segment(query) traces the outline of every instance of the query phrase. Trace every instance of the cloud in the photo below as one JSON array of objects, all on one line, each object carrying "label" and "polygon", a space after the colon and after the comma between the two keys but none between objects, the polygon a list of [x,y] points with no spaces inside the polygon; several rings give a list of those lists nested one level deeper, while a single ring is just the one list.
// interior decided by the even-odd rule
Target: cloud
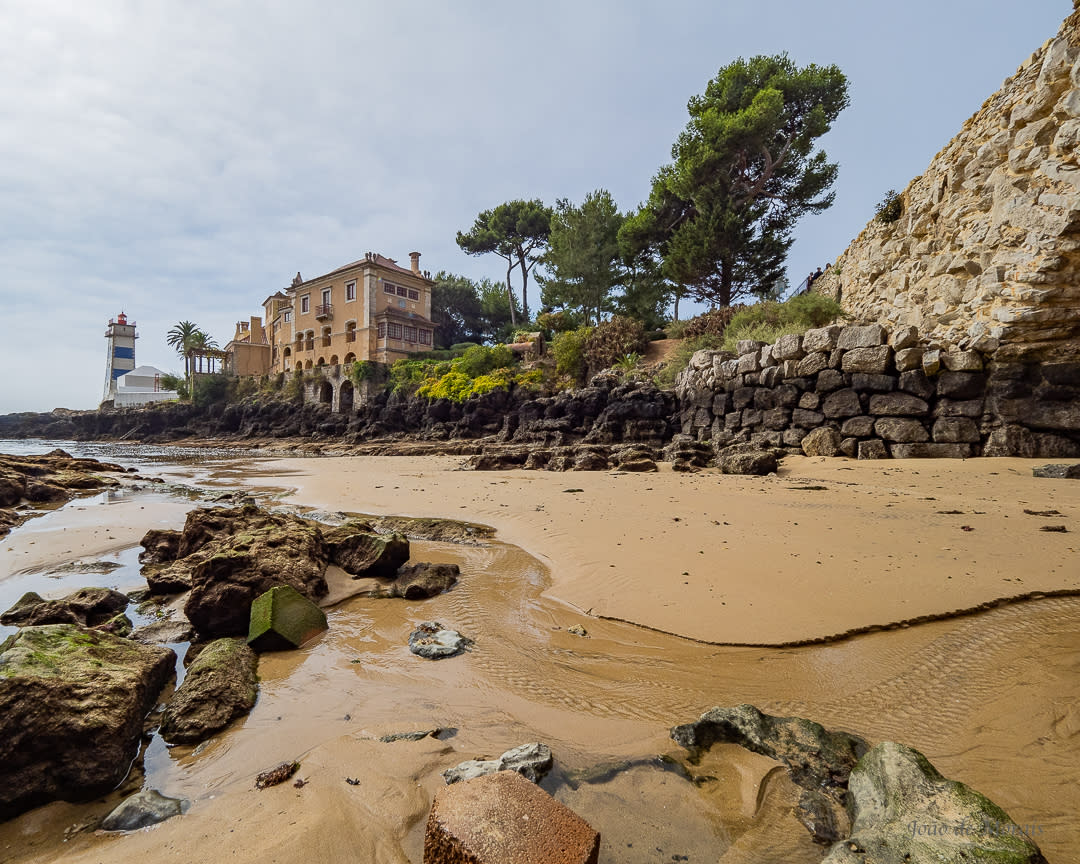
[{"label": "cloud", "polygon": [[904,186],[1026,55],[1054,32],[1065,9],[1035,7],[1021,15],[995,15],[985,4],[814,4],[731,2],[562,2],[525,6],[478,2],[194,2],[159,4],[127,0],[0,2],[0,190],[0,297],[7,312],[0,411],[96,406],[104,377],[104,324],[123,309],[139,322],[138,362],[174,369],[179,365],[163,338],[176,320],[193,319],[224,344],[268,294],[286,285],[298,269],[310,277],[375,250],[399,259],[419,248],[426,268],[503,278],[498,261],[466,258],[454,244],[455,231],[469,226],[478,211],[512,197],[581,198],[594,188],[607,187],[624,209],[641,202],[685,119],[685,104],[723,64],[737,56],[788,50],[798,62],[838,63],[852,79],[853,102],[826,144],[842,165],[836,207],[802,226],[791,267],[797,274],[836,256],[861,228],[886,188]]}]

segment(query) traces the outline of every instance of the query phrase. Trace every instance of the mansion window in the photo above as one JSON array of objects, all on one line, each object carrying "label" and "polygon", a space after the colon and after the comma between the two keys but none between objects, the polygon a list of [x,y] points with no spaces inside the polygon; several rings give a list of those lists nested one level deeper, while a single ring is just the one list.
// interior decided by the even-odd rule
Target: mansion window
[{"label": "mansion window", "polygon": [[396,290],[395,286],[389,283],[384,283],[384,293],[390,295],[396,295]]},{"label": "mansion window", "polygon": [[417,327],[406,325],[404,328],[404,340],[408,342],[417,342]]},{"label": "mansion window", "polygon": [[419,301],[419,293],[417,290],[409,289],[408,292],[408,299],[412,301]]},{"label": "mansion window", "polygon": [[346,301],[354,301],[356,298],[356,285],[355,281],[346,283],[345,289],[345,297]]},{"label": "mansion window", "polygon": [[432,345],[432,335],[431,331],[421,329],[419,332],[419,343],[422,345]]},{"label": "mansion window", "polygon": [[292,310],[287,310],[283,312],[283,319],[284,323],[290,323],[292,320]]},{"label": "mansion window", "polygon": [[400,297],[404,297],[408,296],[408,289],[402,286],[396,286],[396,294]]},{"label": "mansion window", "polygon": [[322,304],[325,306],[329,306],[331,303],[331,288],[326,288],[322,290]]},{"label": "mansion window", "polygon": [[385,323],[378,323],[377,328],[377,337],[381,339],[386,337],[387,328]]},{"label": "mansion window", "polygon": [[301,314],[305,314],[309,313],[310,309],[310,295],[306,295],[301,298]]},{"label": "mansion window", "polygon": [[402,325],[397,323],[388,323],[388,330],[389,338],[399,340],[402,338]]}]

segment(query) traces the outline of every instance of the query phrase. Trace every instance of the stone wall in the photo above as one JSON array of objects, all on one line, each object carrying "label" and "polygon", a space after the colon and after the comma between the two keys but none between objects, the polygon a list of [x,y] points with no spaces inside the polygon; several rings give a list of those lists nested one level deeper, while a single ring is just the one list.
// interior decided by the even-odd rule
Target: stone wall
[{"label": "stone wall", "polygon": [[945,351],[920,338],[916,328],[904,325],[891,331],[875,324],[863,326],[830,326],[780,338],[773,346],[753,341],[739,342],[738,353],[699,350],[676,382],[681,431],[718,449],[745,442],[763,448],[799,448],[810,455],[845,455],[862,458],[1010,455],[1034,457],[1080,457],[1080,361],[1030,362],[1004,348]]},{"label": "stone wall", "polygon": [[1047,42],[967,121],[959,134],[934,158],[926,172],[904,189],[902,217],[890,224],[872,220],[814,289],[838,298],[857,321],[914,326],[942,347],[991,351],[1000,344],[1023,344],[1029,357],[1077,356],[1080,318],[1080,10],[1065,21],[1057,37]]}]

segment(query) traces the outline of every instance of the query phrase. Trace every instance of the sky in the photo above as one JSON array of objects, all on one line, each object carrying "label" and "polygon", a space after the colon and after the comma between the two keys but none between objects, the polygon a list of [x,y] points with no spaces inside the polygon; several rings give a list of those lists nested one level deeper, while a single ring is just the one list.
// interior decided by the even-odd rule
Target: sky
[{"label": "sky", "polygon": [[0,300],[8,318],[0,348],[0,413],[97,407],[105,383],[105,324],[122,311],[138,323],[136,362],[178,372],[183,363],[166,344],[166,332],[178,321],[191,319],[224,346],[239,320],[262,314],[261,301],[300,273],[309,279],[376,250],[407,265],[409,251],[421,251],[421,267],[501,280],[505,272],[497,256],[468,257],[454,243],[480,211],[516,197],[580,201],[593,189],[607,188],[624,211],[639,205],[687,121],[686,104],[726,64],[739,57],[787,52],[797,64],[838,65],[848,77],[851,101],[821,145],[840,168],[833,208],[799,223],[789,261],[791,284],[840,254],[868,221],[887,190],[904,188],[1023,60],[1054,35],[1072,8],[1071,0],[909,0],[903,3],[785,0],[549,0],[545,3],[291,0],[0,0]]}]

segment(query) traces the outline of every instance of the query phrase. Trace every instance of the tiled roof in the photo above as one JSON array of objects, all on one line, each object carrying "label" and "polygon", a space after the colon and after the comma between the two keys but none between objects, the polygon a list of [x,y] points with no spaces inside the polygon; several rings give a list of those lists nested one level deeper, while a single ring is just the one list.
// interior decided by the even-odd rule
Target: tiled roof
[{"label": "tiled roof", "polygon": [[309,279],[304,280],[303,286],[319,281],[343,271],[367,264],[371,264],[407,275],[422,278],[426,278],[418,274],[414,273],[411,269],[400,265],[395,261],[377,253],[372,260],[365,258],[357,260],[341,266],[325,274]]}]

